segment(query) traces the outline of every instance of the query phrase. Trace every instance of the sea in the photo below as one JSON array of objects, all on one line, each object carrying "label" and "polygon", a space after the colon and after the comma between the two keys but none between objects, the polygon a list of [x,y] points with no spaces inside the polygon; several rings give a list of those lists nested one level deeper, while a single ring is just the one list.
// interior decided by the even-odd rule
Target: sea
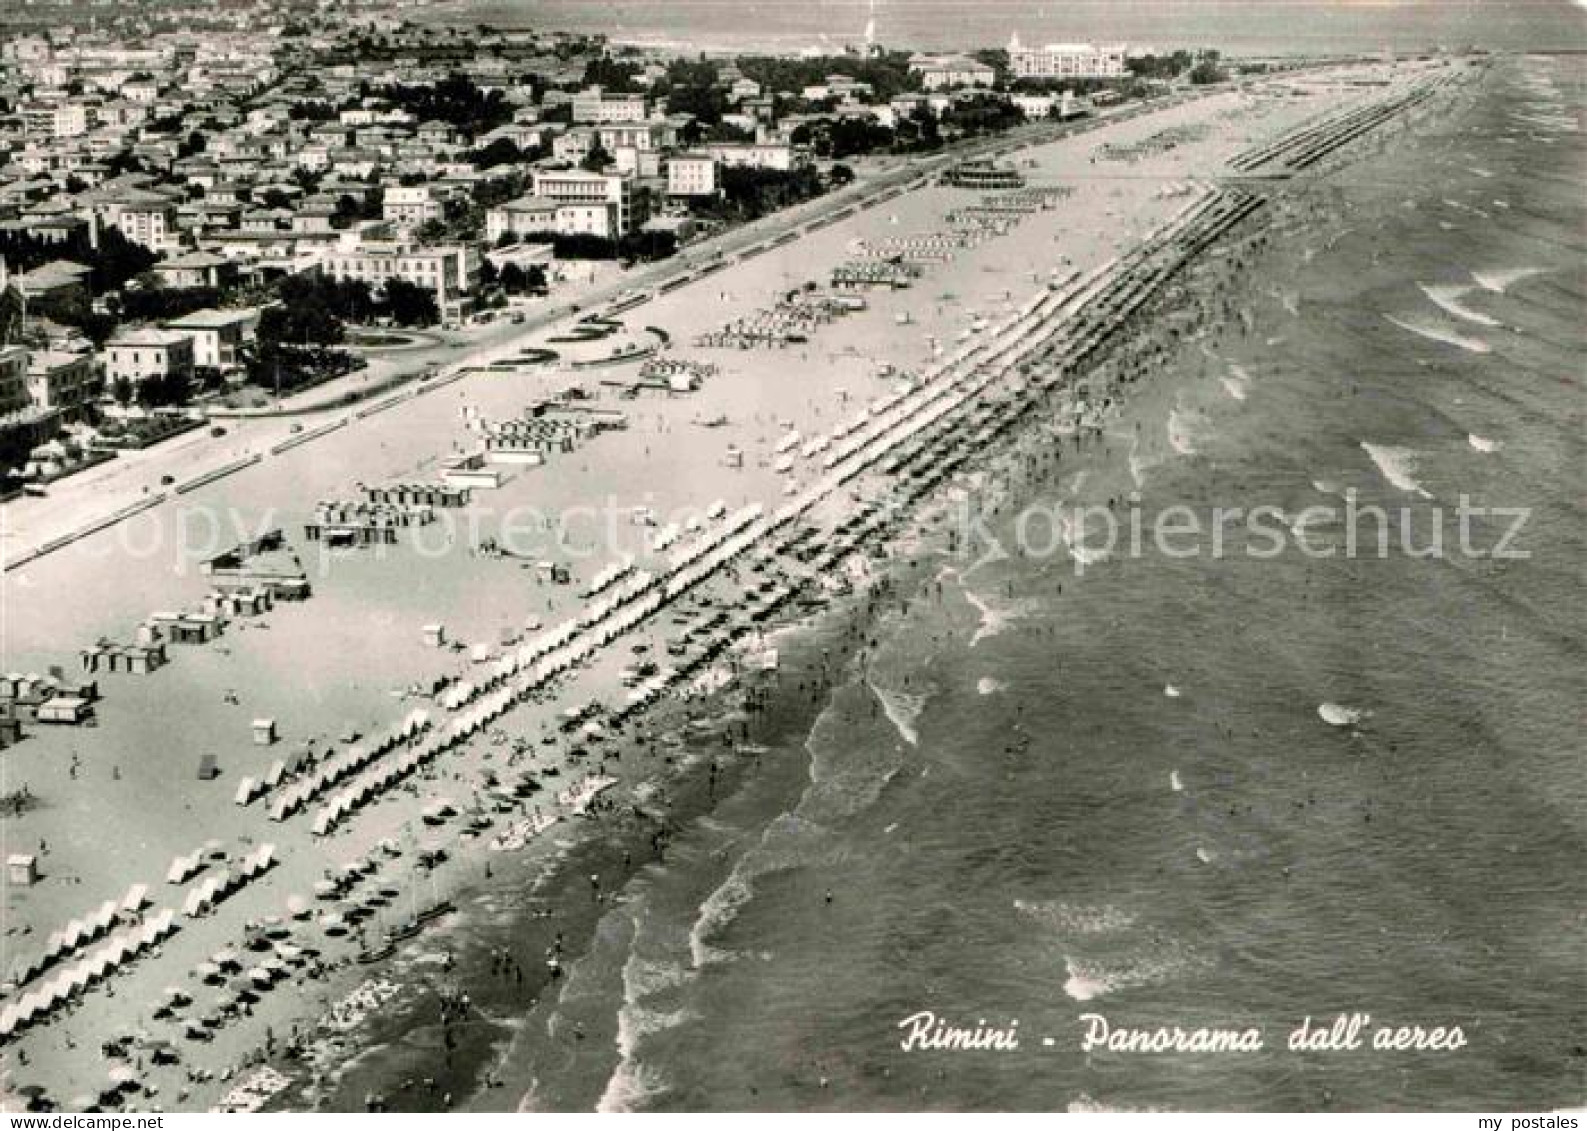
[{"label": "sea", "polygon": [[1003,45],[1016,35],[1026,44],[1081,41],[1126,42],[1141,49],[1216,48],[1227,54],[1276,55],[1422,51],[1430,48],[1478,45],[1494,50],[1587,49],[1587,19],[1573,0],[1413,0],[1368,4],[1344,0],[811,0],[801,5],[747,0],[456,0],[402,11],[405,18],[468,27],[482,24],[505,30],[534,29],[605,35],[615,42],[690,53],[787,52],[830,53],[871,44],[913,50],[963,51]]},{"label": "sea", "polygon": [[[1066,436],[1056,415],[977,473],[999,505],[979,550],[924,527],[894,568],[915,579],[858,631],[811,644],[847,657],[811,717],[678,835],[664,862],[641,869],[518,1039],[530,1048],[504,1084],[524,1110],[1508,1110],[1587,1102],[1587,790],[1580,712],[1587,699],[1583,415],[1586,71],[1578,57],[1504,58],[1452,106],[1365,140],[1345,168],[1274,192],[1256,227],[1180,283],[1189,289],[1232,277],[1227,319],[1188,328],[1147,364],[1097,437]],[[1286,547],[1275,555],[1236,523],[1219,553],[1204,541],[1103,552],[1093,541],[1032,536],[1031,510],[1112,505],[1118,517],[1270,506]],[[1147,1053],[1084,1047],[1098,1020],[1116,1030],[1257,1030],[1260,1051]],[[900,1022],[925,1010],[955,1025],[1016,1031],[1015,1050],[905,1051]],[[1355,1015],[1365,1047],[1292,1050],[1291,1033]],[[1457,1049],[1372,1048],[1377,1032],[1460,1030]]]}]

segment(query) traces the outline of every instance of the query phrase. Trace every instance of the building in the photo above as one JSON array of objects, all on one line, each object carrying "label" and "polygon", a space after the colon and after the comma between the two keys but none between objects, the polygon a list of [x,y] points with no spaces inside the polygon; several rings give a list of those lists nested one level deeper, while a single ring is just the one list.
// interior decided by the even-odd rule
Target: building
[{"label": "building", "polygon": [[1021,45],[1016,34],[1008,48],[1010,69],[1015,78],[1100,78],[1121,77],[1127,73],[1125,65],[1127,44],[1095,45],[1088,43],[1051,44],[1038,48],[1028,48]]},{"label": "building", "polygon": [[150,379],[182,374],[191,377],[194,366],[194,344],[190,335],[162,329],[145,328],[121,331],[106,344],[106,376],[112,383],[124,378],[136,385]]},{"label": "building", "polygon": [[598,138],[594,129],[585,126],[568,130],[554,138],[552,142],[552,155],[554,160],[574,164],[582,163],[598,144]]},{"label": "building", "polygon": [[27,391],[32,402],[42,408],[60,410],[65,420],[80,419],[98,395],[100,384],[91,353],[77,353],[54,350],[40,350],[31,352],[26,371]]},{"label": "building", "polygon": [[156,252],[165,252],[180,246],[177,224],[177,206],[175,201],[155,193],[137,192],[112,204],[110,222],[117,226],[127,239]]},{"label": "building", "polygon": [[164,323],[164,329],[189,336],[193,341],[193,365],[225,372],[234,371],[242,366],[241,348],[248,340],[258,317],[256,310],[201,310]]},{"label": "building", "polygon": [[589,123],[642,122],[648,115],[645,96],[641,94],[613,94],[604,92],[600,86],[592,86],[573,95],[571,102],[571,113],[573,122]]},{"label": "building", "polygon": [[644,198],[632,177],[587,172],[580,170],[538,171],[533,174],[532,196],[558,204],[556,231],[563,234],[585,233],[616,240],[641,225],[645,218]]},{"label": "building", "polygon": [[30,406],[32,402],[29,392],[27,378],[29,363],[29,351],[23,346],[0,346],[0,417],[5,417]]},{"label": "building", "polygon": [[53,260],[25,273],[13,277],[13,282],[30,305],[45,311],[57,305],[67,307],[87,302],[89,295],[89,281],[93,269],[70,260]]},{"label": "building", "polygon": [[935,90],[959,87],[990,87],[995,84],[996,74],[994,68],[971,58],[961,55],[932,55],[916,54],[909,59],[909,71],[919,75],[924,90]]},{"label": "building", "polygon": [[80,136],[88,132],[90,121],[88,106],[78,101],[41,101],[26,102],[19,108],[25,137],[35,139],[62,139]]},{"label": "building", "polygon": [[234,284],[238,280],[239,268],[236,262],[223,256],[205,252],[191,252],[156,263],[152,270],[165,286],[177,289],[204,287],[220,289]]},{"label": "building", "polygon": [[623,148],[632,148],[644,151],[656,150],[662,148],[667,127],[659,122],[607,124],[597,127],[596,136],[602,148],[611,154]]},{"label": "building", "polygon": [[378,290],[394,277],[432,291],[443,319],[454,320],[467,314],[479,280],[480,258],[477,250],[470,246],[448,246],[424,247],[400,242],[387,244],[369,244],[349,249],[333,249],[327,252],[321,262],[322,269],[334,278],[363,280]]},{"label": "building", "polygon": [[778,142],[724,142],[707,144],[699,147],[699,152],[710,157],[723,167],[746,167],[784,171],[791,170],[795,163],[794,149],[790,144]]},{"label": "building", "polygon": [[517,239],[528,235],[555,231],[557,207],[555,202],[531,196],[526,196],[493,208],[487,211],[485,232],[487,243],[494,247],[504,235]]},{"label": "building", "polygon": [[438,221],[443,218],[444,204],[431,185],[394,186],[386,190],[382,205],[382,217],[391,223],[415,228],[433,220]]},{"label": "building", "polygon": [[718,189],[716,173],[717,164],[715,159],[709,155],[696,153],[680,153],[668,159],[666,167],[668,181],[667,186],[668,195],[674,197],[691,197],[714,196]]}]

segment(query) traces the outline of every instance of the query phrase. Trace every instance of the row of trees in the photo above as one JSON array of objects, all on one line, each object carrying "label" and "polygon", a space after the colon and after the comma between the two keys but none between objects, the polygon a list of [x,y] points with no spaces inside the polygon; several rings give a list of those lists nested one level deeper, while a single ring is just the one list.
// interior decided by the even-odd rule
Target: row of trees
[{"label": "row of trees", "polygon": [[822,194],[824,187],[820,175],[814,167],[806,165],[788,171],[745,167],[725,167],[720,172],[718,197],[696,200],[691,208],[697,213],[732,222],[747,222]]},{"label": "row of trees", "polygon": [[484,91],[465,75],[454,72],[435,84],[426,86],[388,85],[375,89],[372,94],[414,114],[420,121],[438,120],[450,124],[470,139],[512,121],[512,107],[500,91]]},{"label": "row of trees", "polygon": [[650,261],[669,257],[677,251],[676,237],[670,233],[649,231],[632,231],[615,240],[588,233],[563,233],[548,231],[527,233],[520,237],[521,242],[532,244],[550,244],[557,259]]}]

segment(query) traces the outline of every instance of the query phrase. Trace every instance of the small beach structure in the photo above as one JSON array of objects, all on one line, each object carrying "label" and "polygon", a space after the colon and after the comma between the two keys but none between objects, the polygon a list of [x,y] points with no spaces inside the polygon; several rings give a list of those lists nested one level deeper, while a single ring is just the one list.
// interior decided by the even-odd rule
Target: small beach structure
[{"label": "small beach structure", "polygon": [[30,886],[37,882],[39,875],[35,855],[18,853],[7,856],[7,870],[8,882],[14,886]]},{"label": "small beach structure", "polygon": [[270,718],[256,718],[251,723],[253,745],[268,746],[273,744],[277,738],[275,719]]}]

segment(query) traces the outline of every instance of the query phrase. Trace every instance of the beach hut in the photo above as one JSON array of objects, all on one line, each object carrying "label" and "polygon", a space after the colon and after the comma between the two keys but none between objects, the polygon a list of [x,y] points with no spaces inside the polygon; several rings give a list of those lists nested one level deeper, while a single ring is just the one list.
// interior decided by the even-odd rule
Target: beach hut
[{"label": "beach hut", "polygon": [[135,913],[141,910],[148,900],[148,885],[143,883],[134,883],[129,888],[120,906],[120,910],[131,913]]},{"label": "beach hut", "polygon": [[36,857],[31,854],[16,853],[7,856],[7,871],[9,883],[14,886],[30,886],[38,881],[39,877]]},{"label": "beach hut", "polygon": [[432,647],[442,647],[446,644],[444,626],[438,623],[424,625],[421,630],[426,644]]},{"label": "beach hut", "polygon": [[251,776],[244,778],[240,781],[234,797],[235,804],[239,806],[246,806],[253,800],[256,789],[255,779]]},{"label": "beach hut", "polygon": [[200,780],[212,780],[219,776],[218,760],[214,754],[207,754],[200,757],[196,777]]},{"label": "beach hut", "polygon": [[277,738],[275,720],[270,718],[257,718],[252,721],[252,737],[254,745],[267,746],[273,744]]}]

